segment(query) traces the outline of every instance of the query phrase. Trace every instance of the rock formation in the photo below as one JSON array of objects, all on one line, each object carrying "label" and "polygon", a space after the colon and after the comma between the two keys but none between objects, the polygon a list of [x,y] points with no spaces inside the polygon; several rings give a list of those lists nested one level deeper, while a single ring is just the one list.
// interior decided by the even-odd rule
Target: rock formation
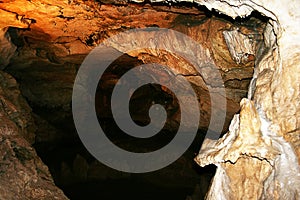
[{"label": "rock formation", "polygon": [[[153,0],[146,3],[142,0],[136,0],[132,3],[119,0],[106,1],[64,0],[2,0],[0,4],[0,69],[12,74],[20,84],[20,90],[32,107],[37,109],[40,116],[34,116],[18,90],[17,84],[12,77],[1,71],[0,94],[1,98],[0,111],[0,156],[0,197],[6,199],[38,198],[53,199],[65,199],[64,195],[54,184],[47,169],[30,145],[35,142],[58,140],[62,136],[55,133],[47,135],[36,126],[43,123],[43,118],[53,124],[59,124],[63,121],[70,118],[72,89],[77,70],[85,57],[94,47],[112,35],[134,28],[154,27],[169,28],[186,34],[202,45],[207,51],[209,60],[218,67],[226,88],[227,110],[225,132],[230,123],[229,131],[217,141],[205,140],[200,153],[195,159],[200,166],[215,164],[218,168],[206,199],[300,199],[300,193],[300,121],[300,70],[299,66],[300,54],[299,14],[300,4],[297,0],[291,0],[287,3],[277,0],[266,1],[254,0],[196,0],[189,4],[170,2],[166,4],[158,0]],[[142,50],[129,53],[115,64],[116,71],[108,73],[103,86],[104,93],[109,91],[123,72],[123,66],[130,61],[132,66],[142,63],[160,62],[171,68],[163,70],[152,69],[151,73],[157,73],[166,78],[171,71],[187,78],[192,84],[200,100],[201,116],[200,129],[208,128],[210,115],[210,100],[205,82],[192,66],[184,60],[166,52],[157,52],[150,50]],[[172,122],[169,127],[179,122],[176,104],[172,104]],[[172,44],[172,37],[155,41],[166,44]],[[12,190],[11,184],[17,184]],[[114,47],[122,52],[121,47]],[[107,96],[102,96],[102,102]]]},{"label": "rock formation", "polygon": [[[123,6],[104,5],[89,1],[62,1],[50,3],[42,1],[36,4],[18,0],[13,3],[5,2],[1,4],[2,16],[12,21],[1,24],[4,29],[10,28],[3,33],[7,37],[3,41],[4,49],[9,49],[4,56],[2,67],[17,78],[21,85],[22,92],[31,103],[40,107],[54,108],[63,111],[58,115],[62,116],[69,113],[73,82],[78,68],[87,54],[98,44],[108,37],[129,29],[151,27],[169,28],[183,33],[189,36],[209,50],[214,63],[219,68],[226,88],[227,104],[226,128],[233,115],[238,111],[241,98],[246,97],[248,86],[253,74],[255,52],[261,44],[263,38],[262,34],[265,23],[254,18],[244,23],[240,23],[240,31],[230,31],[236,24],[217,17],[212,17],[197,8],[181,7],[168,8],[164,5],[151,5],[147,4],[142,7],[138,4]],[[207,93],[207,87],[203,80],[191,65],[171,54],[161,52],[141,51],[128,53],[144,63],[158,62],[168,66],[172,69],[152,71],[152,73],[167,74],[171,72],[186,77],[194,86],[201,102],[201,115],[200,127],[204,129],[209,125],[210,108],[209,97]],[[243,40],[249,43],[246,47],[248,50],[236,57],[231,59],[232,47],[229,51],[227,45],[236,35],[244,35]],[[170,38],[166,41],[155,41],[159,43],[171,43],[173,39]],[[173,117],[175,122],[179,122],[178,115]],[[46,66],[47,70],[37,66]],[[114,84],[113,80],[105,84]],[[18,54],[14,55],[16,47]],[[124,65],[121,60],[118,65]],[[10,37],[14,38],[8,43]],[[234,58],[241,61],[235,62]],[[31,84],[33,79],[36,84]],[[225,39],[222,34],[226,34]],[[6,67],[9,61],[10,65]]]},{"label": "rock formation", "polygon": [[48,170],[31,146],[31,144],[34,140],[34,135],[35,127],[33,121],[31,110],[23,97],[21,96],[18,85],[12,76],[0,71],[0,120],[1,118],[0,130],[0,199],[67,199],[61,190],[56,187]]},{"label": "rock formation", "polygon": [[292,1],[284,5],[279,1],[258,2],[250,1],[239,2],[235,1],[212,1],[204,3],[205,5],[218,10],[232,17],[248,15],[252,10],[256,10],[271,18],[264,32],[265,50],[258,55],[253,79],[249,89],[248,99],[242,100],[240,114],[235,116],[228,133],[222,138],[216,142],[207,141],[195,160],[202,166],[211,163],[217,164],[218,168],[210,190],[206,199],[299,199],[300,190],[299,145],[299,79],[300,75],[299,60],[299,27],[295,25],[300,19],[294,8],[300,8],[299,2]]}]

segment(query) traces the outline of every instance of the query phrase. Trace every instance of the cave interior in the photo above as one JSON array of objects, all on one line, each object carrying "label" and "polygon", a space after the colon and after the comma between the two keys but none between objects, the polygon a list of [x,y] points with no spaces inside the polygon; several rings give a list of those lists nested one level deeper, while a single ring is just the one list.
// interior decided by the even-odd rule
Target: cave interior
[{"label": "cave interior", "polygon": [[[198,97],[201,117],[196,138],[190,147],[177,161],[162,169],[152,172],[140,174],[121,172],[113,169],[96,160],[86,149],[78,137],[72,115],[72,91],[75,78],[81,64],[90,51],[108,38],[121,32],[137,28],[153,27],[171,29],[187,35],[209,50],[210,55],[222,77],[226,92],[226,118],[222,132],[227,133],[232,116],[239,112],[241,99],[247,96],[257,57],[264,48],[263,33],[268,19],[256,12],[245,18],[234,19],[191,3],[135,3],[87,1],[70,1],[70,6],[61,10],[61,14],[47,18],[41,13],[32,14],[32,19],[23,19],[29,21],[29,26],[23,28],[11,26],[5,30],[15,50],[8,63],[0,69],[16,78],[23,96],[31,107],[36,130],[33,146],[42,160],[47,165],[56,184],[71,199],[152,199],[162,199],[185,200],[204,199],[215,171],[215,166],[199,167],[193,160],[200,148],[205,136],[210,120],[210,98],[207,87],[203,79],[187,61],[164,51],[154,54],[146,50],[124,53],[107,68],[98,83],[95,108],[99,122],[107,137],[116,145],[128,151],[137,152],[148,152],[156,150],[169,143],[176,134],[180,121],[180,107],[175,95],[169,89],[157,84],[148,84],[133,92],[129,107],[132,120],[138,125],[143,126],[149,123],[148,109],[154,103],[161,104],[166,109],[168,117],[163,129],[155,136],[145,139],[137,139],[122,132],[114,120],[111,111],[111,94],[118,81],[127,71],[142,64],[159,63],[169,67],[164,69],[154,68],[147,73],[157,74],[163,78],[169,78],[168,74],[172,72],[185,78],[190,82]],[[229,44],[239,38],[243,39],[250,49],[242,50],[235,55],[229,49],[236,48]]]}]

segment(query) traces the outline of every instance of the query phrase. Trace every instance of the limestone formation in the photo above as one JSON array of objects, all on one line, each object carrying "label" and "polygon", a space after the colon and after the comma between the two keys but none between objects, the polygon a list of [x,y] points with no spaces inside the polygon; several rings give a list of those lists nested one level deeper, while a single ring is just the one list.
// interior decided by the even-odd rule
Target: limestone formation
[{"label": "limestone formation", "polygon": [[[100,1],[70,0],[1,0],[0,5],[0,69],[12,74],[20,84],[20,90],[33,107],[41,112],[34,122],[30,109],[18,90],[18,86],[13,78],[5,73],[0,72],[0,120],[0,199],[65,199],[64,195],[54,184],[47,169],[30,145],[36,141],[53,141],[61,136],[48,135],[35,130],[37,124],[42,124],[45,119],[56,125],[70,116],[72,88],[76,73],[85,56],[97,45],[109,37],[129,29],[151,27],[169,28],[184,33],[200,43],[204,50],[201,58],[218,66],[226,88],[227,112],[225,129],[230,124],[229,130],[220,140],[205,140],[199,153],[195,160],[200,166],[215,164],[218,168],[206,198],[213,199],[300,199],[300,37],[299,16],[300,4],[298,0],[289,0],[285,2],[281,0],[201,0],[189,1],[193,6],[175,1],[152,0],[148,1],[136,0],[130,2],[119,0]],[[197,94],[201,94],[200,105],[202,118],[200,128],[205,129],[209,123],[211,101],[206,89],[217,85],[207,85],[191,64],[171,53],[149,49],[129,52],[113,66],[118,70],[108,74],[104,87],[104,93],[109,91],[123,72],[122,67],[130,60],[132,66],[142,63],[159,62],[170,67],[166,69],[153,69],[152,73],[157,73],[166,78],[170,72],[186,77],[192,84]],[[79,156],[76,162],[83,164],[75,170],[82,179],[86,179],[87,162]],[[170,109],[173,113],[171,121],[175,124],[179,122],[177,108],[174,103]],[[176,48],[171,37],[155,41]],[[115,45],[115,48],[122,52],[122,46]],[[65,163],[65,171],[72,174]],[[203,73],[209,77],[214,75]],[[180,44],[182,48],[190,49]],[[137,105],[140,109],[144,105]],[[106,96],[101,101],[105,102]]]},{"label": "limestone formation", "polygon": [[[219,167],[206,199],[239,199],[243,198],[252,199],[300,199],[299,136],[299,108],[299,79],[300,75],[299,60],[299,25],[300,17],[296,11],[300,6],[299,1],[289,1],[286,5],[279,1],[258,2],[250,1],[219,1],[202,2],[210,8],[214,8],[232,17],[249,15],[255,9],[270,18],[269,23],[264,32],[264,40],[265,50],[259,53],[252,83],[249,89],[248,100],[243,100],[240,115],[236,115],[228,133],[216,143],[207,142],[195,160],[201,165],[213,163]],[[251,134],[251,141],[247,140]]]}]

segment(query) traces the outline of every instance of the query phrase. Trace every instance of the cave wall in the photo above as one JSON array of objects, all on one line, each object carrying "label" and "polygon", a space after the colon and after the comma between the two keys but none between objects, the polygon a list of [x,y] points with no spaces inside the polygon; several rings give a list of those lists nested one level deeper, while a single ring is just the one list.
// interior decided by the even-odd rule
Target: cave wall
[{"label": "cave wall", "polygon": [[257,60],[254,76],[249,91],[249,97],[241,102],[241,113],[235,116],[231,124],[230,131],[223,138],[216,142],[207,141],[206,146],[215,148],[201,151],[196,160],[201,166],[210,163],[217,164],[218,169],[207,197],[209,199],[240,199],[244,198],[251,199],[299,199],[299,182],[300,178],[299,163],[299,82],[300,73],[299,62],[299,25],[299,15],[296,11],[300,6],[299,1],[289,1],[283,4],[279,1],[212,1],[206,2],[198,1],[210,7],[233,17],[246,15],[253,10],[257,10],[270,18],[269,24],[265,31],[265,43],[266,49]]},{"label": "cave wall", "polygon": [[[299,53],[299,27],[296,25],[300,17],[297,11],[300,7],[299,1],[291,0],[287,3],[278,0],[266,1],[254,1],[246,0],[240,1],[196,0],[195,4],[203,5],[210,9],[215,9],[219,12],[235,18],[239,16],[244,17],[250,15],[252,11],[256,11],[269,18],[268,24],[264,30],[264,41],[262,51],[258,52],[255,61],[254,77],[251,82],[247,98],[242,100],[240,104],[241,112],[233,118],[229,132],[218,141],[206,141],[196,160],[199,165],[216,164],[218,168],[207,198],[212,199],[299,199],[300,177],[299,162],[300,164],[299,113],[300,92]],[[26,70],[26,66],[36,66],[42,63],[49,68],[59,68],[60,77],[46,75],[48,70],[44,69],[43,81],[49,82],[47,87],[50,92],[63,85],[65,89],[61,93],[49,94],[41,94],[44,88],[39,84],[24,93],[38,104],[54,105],[68,110],[68,104],[71,96],[72,80],[76,73],[76,69],[94,45],[100,42],[106,37],[131,27],[146,27],[155,24],[161,27],[169,27],[175,17],[162,12],[155,15],[150,14],[159,11],[147,10],[142,13],[140,9],[134,8],[126,9],[97,4],[89,1],[27,1],[19,0],[11,1],[5,0],[0,2],[0,10],[1,42],[0,51],[2,55],[0,61],[2,70],[12,63],[14,68],[19,70],[19,79]],[[239,35],[238,45],[230,47],[226,55],[214,54],[222,57],[227,56],[231,61],[230,65],[237,66],[244,59],[234,53],[238,47],[244,50],[249,48],[246,43],[240,44],[244,35]],[[18,40],[12,42],[7,30],[9,26],[24,30],[26,41]],[[125,17],[125,26],[120,27],[119,22],[113,20],[122,13]],[[49,182],[44,188],[51,187],[55,194],[63,195],[54,187],[46,171]],[[189,9],[184,11],[175,9],[171,12],[196,13],[200,11]],[[134,23],[144,17],[144,25]],[[105,18],[95,11],[100,9],[104,12]],[[40,70],[32,69],[29,74],[40,73]],[[24,133],[15,130],[16,134],[23,138]],[[101,32],[98,27],[105,29],[109,28],[109,32]],[[10,34],[21,34],[12,29]],[[230,36],[234,31],[226,34],[229,42]],[[23,47],[22,51],[16,51],[18,46]],[[9,124],[11,120],[4,119],[5,124]],[[33,139],[28,137],[25,133],[25,137],[29,142]],[[200,29],[188,29],[184,27],[188,31],[196,31]],[[40,94],[43,96],[42,100],[36,97]],[[249,79],[253,73],[244,76]],[[26,148],[30,148],[30,143],[26,143]],[[121,5],[127,2],[116,1]],[[2,134],[10,132],[7,128]],[[52,98],[58,95],[64,98]],[[22,184],[27,181],[20,178]],[[150,15],[152,20],[147,20]],[[211,41],[212,45],[217,41]],[[34,159],[38,159],[34,153]]]},{"label": "cave wall", "polygon": [[36,128],[33,119],[30,107],[20,93],[18,84],[14,78],[6,73],[0,71],[0,121],[1,119],[0,128],[0,199],[67,199],[61,190],[56,187],[48,170],[48,169],[37,155],[35,151],[31,146],[34,141],[34,133]]}]

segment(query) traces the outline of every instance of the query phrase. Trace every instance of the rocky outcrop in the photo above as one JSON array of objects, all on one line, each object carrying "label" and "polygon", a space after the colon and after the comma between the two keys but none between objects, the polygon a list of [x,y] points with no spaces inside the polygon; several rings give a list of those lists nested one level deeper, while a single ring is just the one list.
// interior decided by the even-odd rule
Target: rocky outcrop
[{"label": "rocky outcrop", "polygon": [[0,118],[1,122],[0,127],[0,199],[67,199],[61,190],[56,187],[46,166],[37,155],[31,144],[34,140],[35,125],[34,124],[30,108],[20,93],[18,85],[12,76],[0,71]]}]

